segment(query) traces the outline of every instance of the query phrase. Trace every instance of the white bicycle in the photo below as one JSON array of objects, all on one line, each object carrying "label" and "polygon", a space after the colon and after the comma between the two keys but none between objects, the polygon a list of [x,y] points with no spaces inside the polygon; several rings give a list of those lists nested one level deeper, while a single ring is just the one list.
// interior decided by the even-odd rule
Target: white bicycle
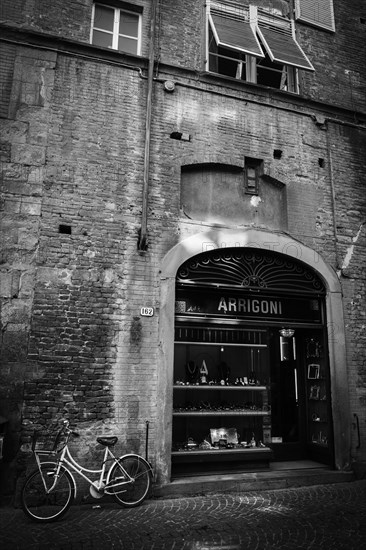
[{"label": "white bicycle", "polygon": [[[136,454],[127,454],[117,458],[110,449],[117,443],[118,438],[114,436],[96,438],[97,442],[105,447],[103,460],[100,468],[95,470],[88,469],[78,464],[71,454],[68,446],[68,442],[71,435],[80,435],[70,428],[68,420],[64,420],[62,427],[58,431],[51,451],[36,449],[37,433],[33,438],[32,448],[37,464],[37,469],[26,478],[21,494],[22,507],[26,515],[35,521],[42,522],[55,521],[66,513],[76,496],[77,487],[72,471],[76,472],[89,483],[91,496],[98,499],[106,495],[112,495],[119,504],[126,507],[135,507],[142,503],[148,495],[151,484],[152,469],[149,463],[142,457]],[[95,481],[89,478],[86,473],[100,476]],[[40,460],[47,456],[46,462]],[[107,462],[111,463],[107,469]]]}]

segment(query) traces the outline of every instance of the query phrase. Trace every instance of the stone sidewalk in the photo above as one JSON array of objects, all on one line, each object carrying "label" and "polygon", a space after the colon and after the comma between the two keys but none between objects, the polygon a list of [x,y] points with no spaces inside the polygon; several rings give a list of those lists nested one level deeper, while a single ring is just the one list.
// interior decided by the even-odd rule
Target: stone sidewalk
[{"label": "stone sidewalk", "polygon": [[147,500],[139,508],[125,509],[110,501],[90,500],[86,504],[73,506],[62,519],[54,523],[39,525],[28,520],[21,510],[4,507],[0,508],[0,549],[5,550],[86,550],[90,549],[153,550],[265,550],[269,549],[360,550],[366,547],[366,480],[298,488],[243,493],[217,494],[188,498]]}]

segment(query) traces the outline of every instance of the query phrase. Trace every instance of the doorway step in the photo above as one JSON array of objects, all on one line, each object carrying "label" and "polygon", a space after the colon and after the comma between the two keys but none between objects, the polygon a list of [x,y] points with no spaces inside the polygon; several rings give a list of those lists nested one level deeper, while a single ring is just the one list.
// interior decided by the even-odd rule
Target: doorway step
[{"label": "doorway step", "polygon": [[355,481],[355,477],[353,471],[337,471],[314,461],[302,460],[300,461],[274,462],[270,464],[269,470],[257,472],[250,472],[219,475],[221,474],[212,475],[185,477],[174,479],[169,483],[164,485],[154,485],[153,492],[153,498],[176,498],[216,493],[240,493],[252,491],[258,491],[290,488]]}]

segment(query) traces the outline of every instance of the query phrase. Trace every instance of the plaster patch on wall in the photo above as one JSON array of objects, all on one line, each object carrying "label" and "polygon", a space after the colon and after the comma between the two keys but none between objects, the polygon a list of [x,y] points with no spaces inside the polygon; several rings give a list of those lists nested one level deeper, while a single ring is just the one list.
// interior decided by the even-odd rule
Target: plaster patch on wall
[{"label": "plaster patch on wall", "polygon": [[258,206],[262,200],[259,196],[252,196],[250,202],[252,206],[257,207],[258,207]]},{"label": "plaster patch on wall", "polygon": [[360,226],[360,227],[356,235],[352,240],[352,244],[349,248],[348,246],[347,252],[343,261],[341,268],[341,270],[347,269],[349,266],[351,262],[353,256],[355,244],[356,244],[360,236],[363,227],[366,222],[363,222]]}]

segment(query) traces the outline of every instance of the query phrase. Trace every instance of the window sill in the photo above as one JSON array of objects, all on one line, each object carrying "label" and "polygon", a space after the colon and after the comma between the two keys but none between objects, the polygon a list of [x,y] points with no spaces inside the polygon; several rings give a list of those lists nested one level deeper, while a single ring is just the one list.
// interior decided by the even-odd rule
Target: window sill
[{"label": "window sill", "polygon": [[236,86],[247,86],[257,90],[259,89],[262,90],[274,92],[291,96],[292,97],[298,97],[300,94],[297,92],[293,92],[256,83],[244,80],[240,80],[233,77],[223,75],[219,73],[214,73],[206,70],[203,74],[204,74],[211,78],[221,82],[225,85],[224,83],[229,83]]},{"label": "window sill", "polygon": [[146,69],[148,65],[148,58],[141,56],[123,52],[109,48],[105,48],[91,44],[85,41],[72,40],[53,34],[36,31],[32,29],[20,29],[17,26],[0,24],[1,32],[1,39],[15,43],[27,47],[37,47],[58,53],[68,55],[74,55],[114,64],[127,65],[131,66],[131,69]]}]

